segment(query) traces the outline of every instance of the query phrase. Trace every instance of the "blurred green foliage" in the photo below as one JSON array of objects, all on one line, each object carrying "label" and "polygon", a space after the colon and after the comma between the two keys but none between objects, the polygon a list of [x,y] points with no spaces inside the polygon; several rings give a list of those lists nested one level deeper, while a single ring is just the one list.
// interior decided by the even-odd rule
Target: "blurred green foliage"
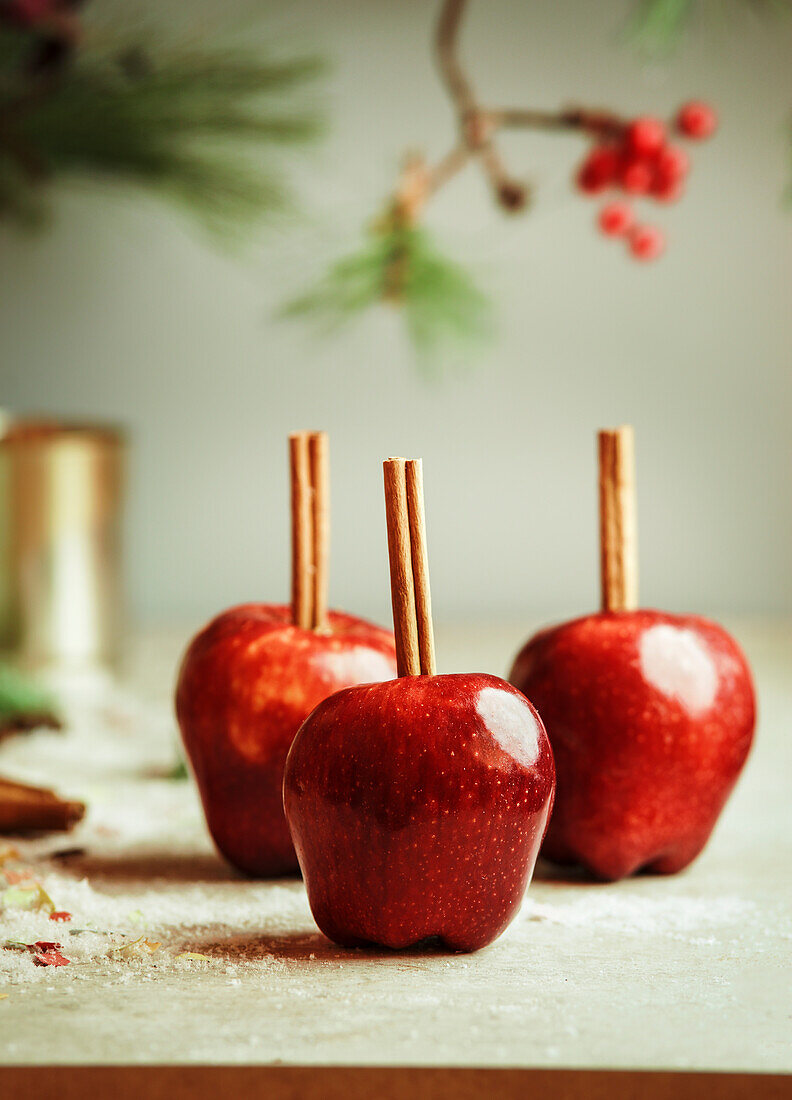
[{"label": "blurred green foliage", "polygon": [[40,223],[48,211],[48,183],[59,180],[112,181],[143,188],[181,206],[213,232],[224,235],[242,229],[258,218],[288,207],[289,197],[275,149],[312,140],[320,131],[319,117],[311,108],[296,109],[289,103],[323,68],[317,58],[265,59],[244,50],[209,45],[187,50],[104,36],[94,41],[90,35],[51,71],[30,64],[41,38],[35,28],[4,27],[0,32],[0,213],[25,225]]},{"label": "blurred green foliage", "polygon": [[446,352],[459,351],[486,338],[491,330],[491,304],[464,269],[439,251],[429,233],[423,228],[404,224],[390,217],[372,229],[360,250],[336,262],[317,284],[285,307],[283,315],[310,319],[323,332],[331,332],[378,303],[392,304],[402,309],[408,334],[424,369],[431,372]]},{"label": "blurred green foliage", "polygon": [[[703,13],[704,5],[701,0],[637,0],[628,23],[628,36],[648,55],[666,55],[675,48],[687,27],[694,18]],[[792,11],[792,0],[726,0],[718,0],[718,7],[724,11],[730,6],[747,8],[759,15],[789,15]]]},{"label": "blurred green foliage", "polygon": [[52,725],[56,723],[54,702],[50,694],[39,686],[36,681],[6,663],[0,663],[0,732],[32,726],[40,720],[41,724]]}]

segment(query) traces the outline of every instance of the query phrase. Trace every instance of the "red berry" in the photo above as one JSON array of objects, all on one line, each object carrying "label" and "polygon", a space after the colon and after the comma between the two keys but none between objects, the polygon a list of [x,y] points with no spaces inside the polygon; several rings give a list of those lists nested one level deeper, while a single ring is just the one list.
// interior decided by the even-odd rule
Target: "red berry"
[{"label": "red berry", "polygon": [[665,246],[665,239],[660,230],[652,226],[636,226],[629,235],[629,247],[634,258],[644,261],[656,259],[663,251]]},{"label": "red berry", "polygon": [[645,160],[631,158],[625,162],[620,175],[620,182],[626,192],[636,194],[644,194],[650,191],[654,178],[652,166]]},{"label": "red berry", "polygon": [[690,161],[686,151],[676,146],[669,145],[660,151],[655,162],[658,176],[665,182],[679,182],[689,173]]},{"label": "red berry", "polygon": [[589,194],[594,194],[603,189],[605,184],[601,182],[598,176],[593,172],[589,166],[585,165],[579,169],[576,179],[577,187],[583,192]]},{"label": "red berry", "polygon": [[594,148],[589,154],[580,168],[577,179],[580,189],[588,193],[595,193],[602,190],[614,181],[619,165],[619,159],[617,151],[612,146],[600,146]]},{"label": "red berry", "polygon": [[627,143],[630,149],[640,156],[652,156],[662,148],[666,139],[666,130],[664,125],[659,119],[648,116],[635,119],[627,128]]},{"label": "red berry", "polygon": [[623,235],[629,231],[634,221],[634,214],[630,205],[624,202],[612,202],[603,207],[599,214],[598,223],[602,232],[609,236],[618,236]]},{"label": "red berry", "polygon": [[680,198],[683,192],[684,180],[689,170],[689,159],[683,149],[673,146],[668,146],[662,150],[656,159],[653,185],[651,190],[654,197],[663,202],[673,202]]},{"label": "red berry", "polygon": [[717,114],[711,106],[701,101],[691,101],[681,107],[678,113],[676,122],[678,130],[688,137],[695,139],[704,139],[710,137],[716,130],[718,123]]},{"label": "red berry", "polygon": [[655,183],[652,190],[652,194],[659,202],[670,203],[678,201],[683,195],[685,190],[684,185],[681,181],[667,180],[658,179]]}]

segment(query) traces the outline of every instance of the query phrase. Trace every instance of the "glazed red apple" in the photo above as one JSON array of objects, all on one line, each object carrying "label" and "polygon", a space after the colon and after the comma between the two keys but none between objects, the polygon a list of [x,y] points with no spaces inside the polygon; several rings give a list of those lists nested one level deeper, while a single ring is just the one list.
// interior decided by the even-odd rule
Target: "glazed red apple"
[{"label": "glazed red apple", "polygon": [[502,680],[483,674],[402,677],[387,683],[352,687],[325,700],[304,723],[289,752],[284,783],[285,808],[317,925],[330,939],[347,947],[375,943],[399,949],[435,936],[452,950],[473,951],[493,941],[511,921],[529,883],[551,807],[554,782],[553,759],[542,723],[526,699]]},{"label": "glazed red apple", "polygon": [[390,458],[385,464],[386,510],[399,678],[390,682],[358,686],[329,697],[308,717],[291,746],[284,777],[284,805],[316,922],[329,938],[346,947],[373,943],[399,949],[434,937],[453,950],[473,951],[495,940],[514,916],[531,877],[552,804],[554,785],[553,758],[541,720],[524,696],[499,678],[484,674],[436,675],[424,527],[420,461]]},{"label": "glazed red apple", "polygon": [[209,830],[218,849],[231,863],[248,874],[262,876],[293,872],[298,865],[283,811],[282,788],[284,763],[291,743],[303,720],[324,697],[356,683],[387,679],[395,675],[394,639],[390,632],[341,612],[329,612],[327,630],[304,629],[293,624],[291,607],[266,604],[245,604],[222,613],[201,631],[188,647],[178,678],[176,708],[183,739],[199,788]]},{"label": "glazed red apple", "polygon": [[369,680],[385,680],[396,674],[394,635],[348,614],[327,611],[329,522],[328,436],[323,432],[297,432],[289,437],[291,491],[292,605],[246,604],[230,609],[213,620],[192,641],[183,660],[176,691],[176,711],[183,739],[199,787],[208,828],[217,846],[230,862],[246,873],[262,876],[296,872],[298,864],[283,812],[282,795],[283,771],[290,744],[303,720],[322,699],[340,689]]},{"label": "glazed red apple", "polygon": [[557,798],[542,855],[561,864],[580,864],[600,879],[615,880],[642,870],[669,874],[683,869],[701,852],[746,760],[753,736],[755,709],[751,672],[737,643],[718,625],[696,616],[671,615],[651,610],[595,614],[540,632],[520,652],[508,679],[534,702],[546,726],[557,765]]},{"label": "glazed red apple", "polygon": [[627,427],[599,432],[600,544],[603,611],[541,632],[522,649],[512,669],[509,680],[529,697],[542,715],[556,760],[558,786],[555,811],[543,851],[551,861],[580,864],[598,877],[612,881],[642,870],[671,874],[686,867],[702,850],[747,757],[753,735],[755,707],[751,674],[739,646],[721,627],[700,617],[638,609],[637,554],[633,432]]}]

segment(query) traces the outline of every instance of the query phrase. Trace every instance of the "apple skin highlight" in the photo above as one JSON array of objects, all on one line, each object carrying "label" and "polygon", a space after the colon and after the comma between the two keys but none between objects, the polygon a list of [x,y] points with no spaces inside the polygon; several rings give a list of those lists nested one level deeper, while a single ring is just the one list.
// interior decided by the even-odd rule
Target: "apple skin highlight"
[{"label": "apple skin highlight", "polygon": [[518,654],[508,679],[529,697],[543,718],[554,753],[558,779],[556,805],[541,855],[556,863],[582,866],[598,879],[617,880],[640,871],[668,874],[683,870],[702,851],[749,754],[755,725],[755,695],[750,669],[740,647],[721,626],[698,616],[644,610],[596,613],[544,630],[533,637]]},{"label": "apple skin highlight", "polygon": [[176,712],[184,743],[200,792],[208,827],[216,846],[229,862],[246,874],[259,877],[296,873],[298,864],[283,810],[282,786],[284,765],[291,742],[304,719],[319,702],[334,692],[360,682],[385,680],[396,675],[393,633],[345,613],[330,611],[327,630],[304,629],[294,625],[290,606],[250,603],[229,609],[211,621],[192,641],[181,664],[176,693]]},{"label": "apple skin highlight", "polygon": [[397,950],[435,937],[452,950],[473,951],[493,941],[514,917],[529,883],[551,811],[555,779],[553,757],[541,719],[522,694],[498,678],[484,674],[406,676],[390,682],[353,687],[324,700],[306,720],[290,748],[284,779],[285,808],[316,922],[327,937],[344,946],[381,945]]}]

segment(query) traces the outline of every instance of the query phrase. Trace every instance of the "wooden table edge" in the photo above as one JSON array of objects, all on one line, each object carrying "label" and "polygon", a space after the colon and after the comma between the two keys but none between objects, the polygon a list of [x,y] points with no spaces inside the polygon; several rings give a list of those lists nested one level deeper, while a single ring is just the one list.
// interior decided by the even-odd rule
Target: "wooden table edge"
[{"label": "wooden table edge", "polygon": [[535,1096],[547,1100],[701,1100],[791,1100],[792,1075],[723,1072],[568,1069],[320,1066],[63,1066],[24,1066],[0,1068],[0,1095],[5,1100],[82,1100],[86,1097],[117,1100],[204,1100],[234,1093],[252,1100],[260,1096],[272,1100],[482,1100],[511,1100]]}]

